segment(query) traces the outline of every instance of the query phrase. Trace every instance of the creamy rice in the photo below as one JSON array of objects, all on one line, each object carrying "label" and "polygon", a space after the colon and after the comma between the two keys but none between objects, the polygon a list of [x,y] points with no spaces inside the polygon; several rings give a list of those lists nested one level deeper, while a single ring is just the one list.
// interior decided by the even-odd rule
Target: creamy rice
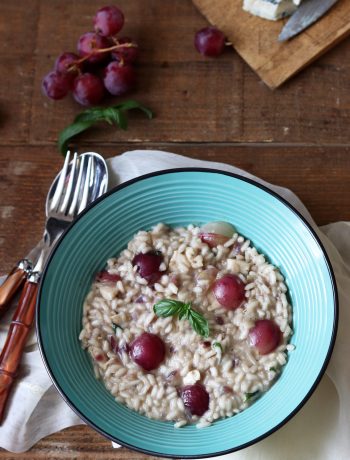
[{"label": "creamy rice", "polygon": [[[121,279],[113,282],[94,281],[84,303],[82,323],[83,327],[79,337],[83,346],[91,355],[96,377],[101,379],[117,401],[153,419],[174,421],[177,428],[189,423],[196,423],[198,428],[207,426],[217,419],[231,416],[245,409],[263,392],[267,391],[276,380],[287,360],[287,352],[293,350],[293,345],[287,345],[292,333],[292,314],[283,277],[277,268],[269,263],[249,242],[236,233],[223,245],[211,248],[200,240],[198,227],[190,225],[186,228],[173,229],[159,223],[149,232],[139,231],[119,257],[108,260],[106,270],[111,274],[119,274]],[[128,345],[145,331],[157,335],[165,342],[166,356],[158,368],[148,372],[139,367],[131,358],[128,352]],[[203,338],[192,329],[188,321],[173,317],[159,318],[153,311],[154,304],[160,300],[170,298],[192,303],[193,308],[199,312],[208,320],[210,331],[209,338]],[[235,310],[228,310],[219,304],[211,291],[211,286],[214,280],[227,273],[238,275],[245,284],[245,303]],[[280,327],[282,338],[280,344],[272,353],[262,355],[249,343],[248,335],[256,320],[271,319]],[[152,250],[160,251],[164,259],[160,267],[163,275],[152,287],[140,276],[132,262],[134,255]],[[209,394],[209,409],[201,416],[191,416],[185,408],[179,391],[182,387],[200,382]]]}]

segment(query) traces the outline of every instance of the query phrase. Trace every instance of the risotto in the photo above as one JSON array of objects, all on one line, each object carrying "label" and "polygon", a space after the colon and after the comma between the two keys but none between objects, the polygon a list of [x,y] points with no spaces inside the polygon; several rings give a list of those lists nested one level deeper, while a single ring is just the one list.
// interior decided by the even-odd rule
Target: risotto
[{"label": "risotto", "polygon": [[232,225],[225,223],[212,223],[200,228],[191,224],[184,228],[171,228],[161,223],[149,231],[139,231],[117,258],[108,259],[105,270],[97,274],[84,303],[81,333],[79,337],[83,346],[91,356],[96,377],[101,380],[117,401],[150,418],[175,422],[175,428],[194,422],[198,428],[206,427],[219,418],[229,417],[245,409],[274,384],[287,360],[287,353],[295,347],[288,343],[292,333],[292,312],[287,295],[287,287],[280,271],[266,260],[249,241],[237,233]]}]

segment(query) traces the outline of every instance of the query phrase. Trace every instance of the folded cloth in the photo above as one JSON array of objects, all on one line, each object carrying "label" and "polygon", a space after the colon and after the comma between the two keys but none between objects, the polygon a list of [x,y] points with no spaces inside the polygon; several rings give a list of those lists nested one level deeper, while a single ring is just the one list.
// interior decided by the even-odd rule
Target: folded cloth
[{"label": "folded cloth", "polygon": [[[268,183],[237,168],[225,164],[196,160],[165,152],[147,150],[127,152],[108,161],[111,187],[140,175],[159,170],[186,167],[207,167],[235,173],[254,179],[281,195],[302,213],[318,234],[324,245],[332,263],[338,285],[340,304],[340,316],[338,336],[333,354],[326,373],[314,394],[305,406],[288,424],[266,439],[251,447],[223,457],[234,460],[290,460],[348,460],[350,456],[350,439],[348,431],[350,424],[350,362],[347,357],[347,353],[350,349],[350,335],[346,329],[350,323],[350,231],[350,223],[342,222],[331,224],[318,229],[307,210],[298,197],[289,190]],[[59,396],[46,372],[36,345],[36,338],[33,334],[26,348],[20,374],[15,385],[8,405],[6,418],[0,429],[0,446],[13,452],[22,452],[28,449],[43,437],[67,427],[83,423]],[[0,346],[4,343],[8,323],[11,317],[10,312],[0,325]]]}]

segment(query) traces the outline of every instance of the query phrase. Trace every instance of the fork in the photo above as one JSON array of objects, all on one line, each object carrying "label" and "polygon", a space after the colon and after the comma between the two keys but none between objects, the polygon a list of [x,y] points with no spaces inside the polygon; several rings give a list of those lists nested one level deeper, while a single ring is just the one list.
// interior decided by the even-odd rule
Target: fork
[{"label": "fork", "polygon": [[57,240],[70,223],[86,206],[89,202],[89,191],[94,182],[94,176],[93,157],[89,157],[86,163],[84,154],[79,159],[75,152],[70,169],[69,161],[70,153],[68,152],[65,161],[57,186],[49,203],[48,216],[43,237],[43,244],[39,258],[32,272],[25,283],[18,305],[11,322],[5,344],[0,355],[0,425],[3,419],[5,406],[19,366],[28,335],[33,324],[34,320],[38,286],[44,265],[51,251]]}]

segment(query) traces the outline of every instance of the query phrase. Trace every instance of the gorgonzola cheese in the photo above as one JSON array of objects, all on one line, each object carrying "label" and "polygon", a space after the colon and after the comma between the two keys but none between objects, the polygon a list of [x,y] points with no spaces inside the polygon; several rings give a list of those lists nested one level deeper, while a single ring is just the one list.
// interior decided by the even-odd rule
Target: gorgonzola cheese
[{"label": "gorgonzola cheese", "polygon": [[243,9],[248,12],[252,14],[266,19],[273,20],[277,20],[290,15],[295,11],[302,0],[244,0],[243,5]]}]

